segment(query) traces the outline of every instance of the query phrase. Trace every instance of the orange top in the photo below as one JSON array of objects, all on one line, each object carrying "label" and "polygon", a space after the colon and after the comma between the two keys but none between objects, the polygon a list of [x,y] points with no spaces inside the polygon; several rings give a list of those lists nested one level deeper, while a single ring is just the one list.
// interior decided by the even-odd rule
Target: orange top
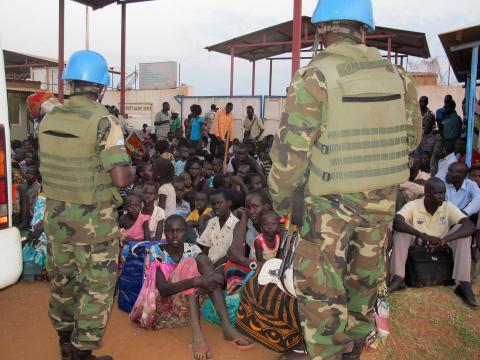
[{"label": "orange top", "polygon": [[214,122],[213,129],[214,134],[218,137],[224,142],[226,136],[227,130],[229,133],[230,141],[233,141],[234,138],[233,113],[226,114],[225,109],[221,109],[217,111]]}]

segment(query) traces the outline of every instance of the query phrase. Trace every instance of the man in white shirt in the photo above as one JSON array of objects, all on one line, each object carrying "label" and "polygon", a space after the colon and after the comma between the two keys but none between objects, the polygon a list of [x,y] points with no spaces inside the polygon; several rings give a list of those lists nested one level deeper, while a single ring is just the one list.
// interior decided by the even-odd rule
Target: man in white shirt
[{"label": "man in white shirt", "polygon": [[435,157],[441,156],[436,167],[436,169],[432,168],[432,174],[440,179],[444,180],[448,170],[448,167],[453,163],[459,161],[456,157],[454,152],[455,148],[455,142],[451,140],[447,140],[443,139],[439,147],[440,151],[440,154],[434,154]]}]

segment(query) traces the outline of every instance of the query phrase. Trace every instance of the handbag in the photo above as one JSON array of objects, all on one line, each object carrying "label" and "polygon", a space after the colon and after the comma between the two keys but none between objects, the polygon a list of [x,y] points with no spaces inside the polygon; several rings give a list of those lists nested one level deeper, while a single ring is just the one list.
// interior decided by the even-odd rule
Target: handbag
[{"label": "handbag", "polygon": [[129,316],[130,321],[135,325],[142,328],[151,330],[155,329],[156,304],[156,300],[159,295],[155,285],[156,279],[156,274],[157,268],[162,264],[159,262],[152,262],[150,266],[142,287]]},{"label": "handbag", "polygon": [[428,252],[425,246],[415,245],[417,246],[410,247],[409,250],[406,265],[406,275],[405,279],[406,283],[409,287],[418,287],[436,285],[453,285],[454,281],[452,278],[454,264],[451,250],[447,245],[433,252]]}]

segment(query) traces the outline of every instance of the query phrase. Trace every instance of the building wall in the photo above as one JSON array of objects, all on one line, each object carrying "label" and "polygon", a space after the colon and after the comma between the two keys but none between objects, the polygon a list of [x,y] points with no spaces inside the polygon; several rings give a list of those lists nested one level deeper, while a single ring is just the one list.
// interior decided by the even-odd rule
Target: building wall
[{"label": "building wall", "polygon": [[[191,86],[182,85],[181,88],[160,90],[126,90],[125,99],[126,104],[138,104],[151,105],[151,111],[132,111],[131,115],[127,109],[126,113],[130,115],[130,120],[126,121],[135,128],[140,129],[143,123],[147,123],[150,127],[153,125],[155,114],[161,111],[163,102],[169,102],[172,110],[176,112],[180,113],[180,105],[174,98],[181,95],[188,96],[191,94]],[[110,90],[105,93],[102,103],[106,105],[113,105],[120,109],[120,91],[110,91]]]},{"label": "building wall", "polygon": [[18,112],[19,116],[18,119],[19,119],[18,123],[14,124],[10,123],[10,132],[12,140],[16,139],[20,140],[27,139],[30,127],[29,121],[27,117],[28,109],[27,111],[26,101],[28,94],[21,94],[21,93],[17,95],[20,96],[19,107],[16,109],[12,109],[12,111]]},{"label": "building wall", "polygon": [[[443,100],[445,95],[450,94],[453,98],[457,105],[456,109],[458,114],[462,117],[462,110],[461,105],[463,100],[465,96],[465,87],[464,89],[461,84],[459,85],[452,85],[448,86],[436,85],[427,85],[418,87],[418,93],[419,97],[423,95],[429,97],[429,108],[435,112],[438,108],[443,107]],[[477,99],[480,99],[480,88],[477,87]]]}]

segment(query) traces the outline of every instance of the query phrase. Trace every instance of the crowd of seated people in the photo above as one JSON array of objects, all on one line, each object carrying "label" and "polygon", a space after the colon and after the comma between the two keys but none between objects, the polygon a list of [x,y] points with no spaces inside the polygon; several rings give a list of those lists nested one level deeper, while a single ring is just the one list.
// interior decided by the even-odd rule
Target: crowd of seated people
[{"label": "crowd of seated people", "polygon": [[[405,269],[409,247],[419,242],[424,244],[432,252],[446,246],[451,249],[454,264],[452,277],[456,284],[455,292],[468,306],[477,307],[471,284],[472,260],[476,260],[478,256],[479,227],[478,216],[480,210],[479,165],[478,130],[480,126],[480,115],[475,113],[471,163],[471,167],[467,166],[467,141],[466,137],[467,119],[462,120],[455,110],[456,105],[451,96],[447,95],[444,100],[444,106],[434,114],[428,107],[428,97],[422,96],[419,100],[423,121],[423,132],[421,141],[418,147],[411,155],[410,180],[399,186],[399,195],[397,199],[397,213],[393,223],[393,243],[390,261],[390,280],[388,288],[389,293],[405,289]],[[463,114],[465,117],[465,105],[463,101]]]},{"label": "crowd of seated people", "polygon": [[[279,244],[283,229],[282,220],[274,213],[266,182],[272,163],[269,154],[273,141],[273,135],[263,136],[263,121],[253,114],[254,109],[249,107],[246,123],[259,122],[255,138],[246,131],[241,142],[230,133],[231,141],[218,133],[219,129],[229,129],[228,121],[233,121],[231,103],[218,110],[214,104],[204,116],[200,105],[193,105],[183,124],[166,102],[161,113],[157,114],[154,128],[143,126],[141,146],[132,151],[131,158],[136,177],[132,185],[119,191],[125,201],[118,211],[124,246],[128,243],[156,242],[158,246],[150,255],[150,266],[156,266],[156,287],[158,291],[153,329],[191,325],[193,334],[192,350],[195,360],[211,359],[212,354],[201,328],[199,319],[204,303],[209,298],[216,312],[224,337],[239,349],[249,349],[256,341],[278,352],[303,351],[303,342],[295,298],[273,285],[258,285],[258,268],[269,259],[283,257]],[[478,214],[480,210],[480,167],[466,165],[465,122],[455,113],[455,102],[449,97],[445,97],[445,107],[434,113],[428,109],[428,99],[424,96],[419,100],[423,117],[423,135],[420,145],[411,155],[410,178],[398,188],[398,212],[393,223],[393,242],[390,271],[389,292],[405,288],[405,268],[409,247],[418,238],[433,251],[445,245],[452,249],[454,261],[453,279],[459,283],[454,292],[471,306],[477,306],[470,279],[472,263],[478,249],[471,244],[479,237]],[[42,225],[45,198],[41,194],[41,179],[38,169],[39,160],[35,141],[12,142],[13,176],[16,186],[15,211],[18,227],[30,229],[31,236],[45,244]],[[229,316],[232,298],[236,315],[234,322]]]}]

